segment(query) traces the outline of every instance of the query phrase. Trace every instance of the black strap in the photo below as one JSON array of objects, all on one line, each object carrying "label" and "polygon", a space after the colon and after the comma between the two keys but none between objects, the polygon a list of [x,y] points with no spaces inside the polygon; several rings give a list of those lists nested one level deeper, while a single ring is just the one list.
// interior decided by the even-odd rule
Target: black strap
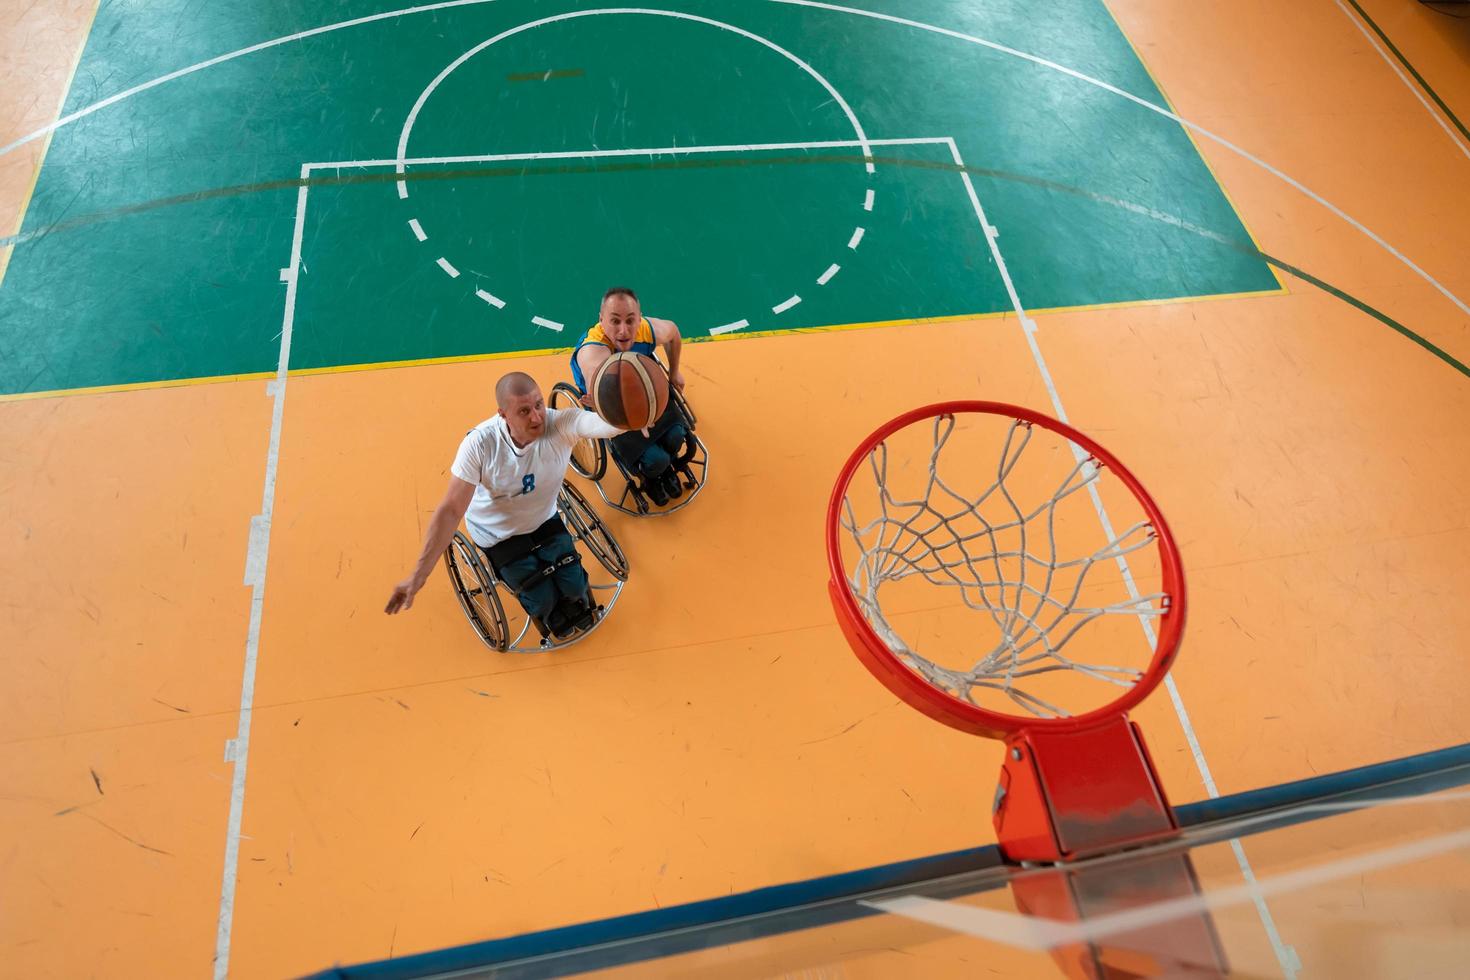
[{"label": "black strap", "polygon": [[499,570],[509,564],[527,557],[537,548],[559,535],[569,534],[559,515],[554,515],[533,531],[524,534],[516,535],[489,547],[486,551],[497,574]]},{"label": "black strap", "polygon": [[556,561],[547,565],[531,575],[523,582],[520,588],[523,590],[529,587],[532,582],[553,576],[560,569],[579,562],[579,556],[574,552],[565,555]]}]

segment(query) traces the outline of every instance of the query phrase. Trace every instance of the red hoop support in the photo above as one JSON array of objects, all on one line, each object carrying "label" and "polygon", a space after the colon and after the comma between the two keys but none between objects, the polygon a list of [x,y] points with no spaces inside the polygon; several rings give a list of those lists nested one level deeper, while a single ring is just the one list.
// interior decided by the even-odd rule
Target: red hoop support
[{"label": "red hoop support", "polygon": [[[1173,536],[1158,506],[1137,478],[1108,450],[1071,426],[1024,407],[989,401],[948,401],[910,410],[879,427],[854,450],[839,473],[829,502],[826,531],[830,597],[841,629],[860,661],[893,693],[923,714],[961,731],[1005,741],[1006,753],[994,813],[999,842],[1011,860],[1061,861],[1171,834],[1178,828],[1139,730],[1126,715],[1163,681],[1179,649],[1186,615],[1186,589],[1181,560]],[[1158,620],[1154,656],[1139,680],[1110,703],[1078,715],[1059,718],[1024,717],[989,710],[932,685],[897,656],[869,625],[852,594],[840,547],[842,507],[853,476],[874,449],[895,432],[927,419],[978,412],[1023,421],[1056,433],[1082,448],[1130,490],[1144,511],[1156,535],[1167,607]]]}]

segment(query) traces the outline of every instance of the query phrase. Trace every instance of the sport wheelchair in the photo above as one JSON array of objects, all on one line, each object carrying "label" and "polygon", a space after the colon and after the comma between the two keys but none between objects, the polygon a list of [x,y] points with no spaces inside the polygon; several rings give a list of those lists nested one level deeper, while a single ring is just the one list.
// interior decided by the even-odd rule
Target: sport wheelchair
[{"label": "sport wheelchair", "polygon": [[[596,562],[584,565],[588,576],[592,617],[589,625],[561,638],[553,634],[547,624],[525,613],[513,590],[498,577],[487,554],[462,531],[457,531],[443,559],[461,607],[481,640],[493,651],[527,653],[564,649],[591,633],[604,621],[618,599],[629,574],[629,563],[620,546],[584,496],[572,485],[564,482],[557,498],[557,511],[583,558],[590,555]],[[510,601],[503,601],[499,590],[504,589]],[[534,626],[535,639],[527,638]]]},{"label": "sport wheelchair", "polygon": [[[641,482],[606,439],[586,439],[579,441],[572,454],[571,465],[578,474],[593,482],[605,503],[620,512],[634,516],[664,516],[688,506],[702,489],[708,476],[708,451],[696,433],[696,417],[682,394],[670,384],[670,398],[674,411],[686,430],[685,440],[672,465],[682,487],[681,495],[662,504],[655,501]],[[549,404],[552,409],[581,409],[583,393],[570,382],[558,382],[552,389]],[[607,471],[609,456],[623,479],[622,491],[615,500],[601,482]]]}]

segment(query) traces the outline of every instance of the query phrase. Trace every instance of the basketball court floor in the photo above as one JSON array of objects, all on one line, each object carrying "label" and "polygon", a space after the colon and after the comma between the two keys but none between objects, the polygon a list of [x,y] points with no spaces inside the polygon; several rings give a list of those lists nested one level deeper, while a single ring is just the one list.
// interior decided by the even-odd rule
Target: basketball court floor
[{"label": "basketball court floor", "polygon": [[[884,420],[926,402],[980,397],[1064,417],[1125,461],[1162,507],[1180,544],[1193,608],[1169,686],[1134,711],[1175,804],[1194,803],[1470,743],[1464,704],[1470,577],[1470,23],[1410,0],[1245,1],[676,0],[637,8],[566,0],[305,0],[288,4],[41,0],[0,5],[0,976],[288,976],[663,908],[987,845],[1000,745],[937,726],[891,696],[858,664],[832,616],[822,544],[828,493],[847,453]],[[605,626],[564,653],[495,654],[479,643],[440,569],[405,616],[381,614],[391,588],[411,567],[462,433],[494,412],[492,385],[505,370],[527,370],[549,390],[608,285],[628,285],[685,333],[684,372],[711,468],[699,500],[663,520],[601,512],[632,563],[630,583]],[[1295,918],[1322,905],[1299,888],[1241,905],[1242,975],[1432,975],[1393,947],[1344,958],[1355,918]],[[1441,949],[1466,919],[1470,870],[1463,841],[1363,897],[1360,919],[1422,918]],[[1217,845],[1211,885],[1241,888],[1311,845],[1346,850],[1391,833],[1383,816]],[[998,952],[984,961],[1002,975],[1033,976],[1048,960]],[[825,975],[903,975],[902,961],[877,960]],[[1433,828],[1464,827],[1458,798],[1433,804]],[[630,967],[657,976],[713,970],[671,961]],[[783,975],[774,960],[754,959],[722,975]],[[1394,904],[1412,884],[1443,901]]]}]

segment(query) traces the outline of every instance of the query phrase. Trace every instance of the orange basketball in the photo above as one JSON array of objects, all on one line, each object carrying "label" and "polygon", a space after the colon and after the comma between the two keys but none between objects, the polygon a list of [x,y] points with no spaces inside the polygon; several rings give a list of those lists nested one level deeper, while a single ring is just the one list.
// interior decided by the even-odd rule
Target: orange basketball
[{"label": "orange basketball", "polygon": [[659,362],[648,356],[632,352],[613,353],[598,369],[591,380],[590,391],[593,406],[598,415],[611,424],[625,429],[636,430],[651,426],[660,418],[667,406],[669,397],[669,383],[666,373]]}]

